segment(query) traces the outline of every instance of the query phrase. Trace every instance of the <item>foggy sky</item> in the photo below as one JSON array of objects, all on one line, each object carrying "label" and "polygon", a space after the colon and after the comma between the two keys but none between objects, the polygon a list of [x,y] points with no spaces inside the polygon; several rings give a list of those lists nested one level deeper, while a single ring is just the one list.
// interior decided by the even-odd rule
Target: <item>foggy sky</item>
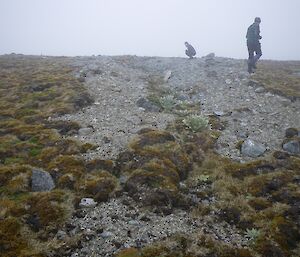
[{"label": "foggy sky", "polygon": [[217,56],[223,56],[237,58],[247,58],[246,40],[245,36],[247,28],[253,21],[256,16],[261,17],[262,50],[264,59],[300,60],[300,0],[253,0],[249,1],[239,0],[0,0],[0,54],[11,53],[54,55],[122,55],[126,54],[144,56],[184,56],[184,42],[188,41],[196,48],[197,56],[202,56],[214,51]]}]

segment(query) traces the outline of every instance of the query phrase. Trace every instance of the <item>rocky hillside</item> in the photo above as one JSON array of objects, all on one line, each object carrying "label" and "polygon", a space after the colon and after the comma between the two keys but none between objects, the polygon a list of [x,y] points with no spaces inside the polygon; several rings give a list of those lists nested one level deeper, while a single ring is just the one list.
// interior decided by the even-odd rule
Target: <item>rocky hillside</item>
[{"label": "rocky hillside", "polygon": [[255,75],[247,75],[246,61],[210,56],[194,59],[126,56],[108,57],[43,57],[8,55],[0,57],[0,236],[0,251],[3,256],[145,256],[226,257],[285,256],[298,257],[300,250],[300,157],[300,62],[261,61]]}]

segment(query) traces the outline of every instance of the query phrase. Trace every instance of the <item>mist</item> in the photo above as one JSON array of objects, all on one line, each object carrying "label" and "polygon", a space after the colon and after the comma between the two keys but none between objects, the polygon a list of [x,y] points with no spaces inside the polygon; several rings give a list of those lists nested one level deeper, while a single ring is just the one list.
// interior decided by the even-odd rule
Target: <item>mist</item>
[{"label": "mist", "polygon": [[248,27],[258,15],[262,20],[261,27],[263,59],[294,60],[300,60],[300,18],[299,14],[300,6],[300,0],[254,0],[250,1],[230,0],[88,0],[0,0],[0,54],[19,53],[24,54],[66,56],[91,55],[127,55],[150,56],[165,56],[184,57],[184,42],[187,41],[195,47],[198,57],[214,52],[218,56],[237,58],[247,58],[246,40],[245,36]]}]

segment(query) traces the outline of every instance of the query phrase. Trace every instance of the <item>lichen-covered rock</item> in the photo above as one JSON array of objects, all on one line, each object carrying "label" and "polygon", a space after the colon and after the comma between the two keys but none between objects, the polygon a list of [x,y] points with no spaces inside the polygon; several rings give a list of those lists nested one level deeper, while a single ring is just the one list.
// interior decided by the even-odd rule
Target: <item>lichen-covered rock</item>
[{"label": "lichen-covered rock", "polygon": [[258,157],[264,154],[265,151],[267,150],[265,146],[262,144],[249,139],[248,139],[244,141],[241,147],[241,151],[242,155],[243,155],[255,158],[256,157]]},{"label": "lichen-covered rock", "polygon": [[42,170],[34,169],[32,170],[31,183],[31,190],[35,192],[48,191],[52,190],[55,186],[54,182],[51,176],[48,172]]}]

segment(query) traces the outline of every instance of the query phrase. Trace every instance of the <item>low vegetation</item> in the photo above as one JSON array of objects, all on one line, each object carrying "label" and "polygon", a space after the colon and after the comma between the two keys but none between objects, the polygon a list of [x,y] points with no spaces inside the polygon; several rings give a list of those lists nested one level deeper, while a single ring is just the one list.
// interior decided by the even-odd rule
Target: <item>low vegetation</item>
[{"label": "low vegetation", "polygon": [[266,89],[276,93],[285,95],[292,99],[300,98],[300,62],[298,61],[280,62],[282,61],[264,61],[259,62],[259,67],[253,78],[266,88]]},{"label": "low vegetation", "polygon": [[[300,207],[299,177],[300,173],[300,156],[278,153],[261,160],[244,163],[237,163],[218,155],[214,150],[216,141],[226,125],[214,116],[208,117],[198,116],[196,105],[175,100],[177,95],[157,85],[163,82],[158,79],[149,81],[150,93],[148,98],[162,107],[167,106],[164,110],[176,114],[177,118],[166,130],[146,129],[141,130],[125,151],[115,160],[99,160],[85,161],[79,155],[94,148],[92,144],[81,144],[63,136],[76,134],[81,126],[73,122],[56,121],[52,118],[65,113],[73,112],[93,102],[82,85],[74,75],[75,70],[68,62],[68,58],[50,58],[11,56],[1,56],[0,61],[0,214],[0,252],[4,257],[23,256],[51,256],[67,246],[69,250],[78,246],[80,239],[75,236],[68,242],[58,242],[55,238],[56,233],[65,227],[67,219],[73,214],[81,197],[92,197],[99,202],[108,200],[118,189],[120,193],[125,192],[164,215],[170,214],[176,208],[181,208],[190,213],[192,217],[207,219],[214,223],[226,223],[235,228],[243,239],[243,244],[233,245],[200,230],[188,235],[180,233],[140,249],[131,248],[120,251],[116,257],[133,257],[137,256],[152,257],[192,257],[196,256],[207,257],[298,257],[300,249],[300,225],[299,221]],[[280,71],[290,79],[283,93],[293,97],[298,97],[296,74],[298,67],[295,63],[282,64],[262,62],[260,67],[262,71],[269,68],[276,74],[257,72],[256,79],[268,87],[275,88],[278,82],[276,72],[285,64],[286,70]],[[32,192],[30,182],[33,167],[49,171],[55,182],[57,188],[48,192]],[[203,189],[195,194],[198,199],[206,199],[209,204],[193,202],[187,195],[187,190],[199,187]],[[174,95],[167,105],[159,100],[168,95]],[[126,177],[124,185],[119,184],[119,175]]]},{"label": "low vegetation", "polygon": [[[46,256],[54,245],[50,242],[51,238],[72,214],[74,210],[75,199],[84,195],[94,196],[99,200],[106,200],[117,184],[109,173],[97,166],[88,177],[86,172],[91,169],[91,164],[87,163],[78,156],[95,146],[88,144],[81,144],[75,141],[63,138],[62,136],[76,134],[80,126],[73,122],[54,121],[53,118],[63,114],[73,112],[93,102],[80,81],[75,78],[75,69],[70,66],[67,58],[47,58],[9,55],[0,57],[0,197],[0,248],[1,256]],[[55,180],[56,188],[50,192],[31,192],[31,174],[33,168],[43,169],[49,172]],[[95,184],[101,185],[99,190]]]}]

